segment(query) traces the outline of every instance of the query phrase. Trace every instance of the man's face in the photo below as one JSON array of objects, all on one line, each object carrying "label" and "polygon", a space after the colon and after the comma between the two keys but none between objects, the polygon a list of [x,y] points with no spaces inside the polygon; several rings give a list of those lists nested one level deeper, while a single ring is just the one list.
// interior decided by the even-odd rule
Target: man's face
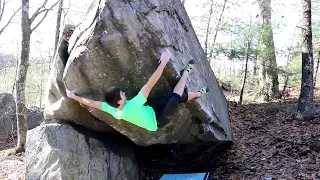
[{"label": "man's face", "polygon": [[68,31],[66,34],[65,32],[64,39],[64,40],[68,42],[70,38],[73,33],[73,30]]},{"label": "man's face", "polygon": [[127,99],[126,94],[125,96],[125,92],[121,91],[120,92],[120,98],[122,98],[118,101],[119,105],[124,105]]}]

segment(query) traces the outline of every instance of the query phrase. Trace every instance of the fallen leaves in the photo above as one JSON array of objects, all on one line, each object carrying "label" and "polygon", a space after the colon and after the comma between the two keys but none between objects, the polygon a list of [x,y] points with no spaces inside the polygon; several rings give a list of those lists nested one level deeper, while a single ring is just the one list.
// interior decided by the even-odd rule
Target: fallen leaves
[{"label": "fallen leaves", "polygon": [[310,147],[315,138],[320,138],[320,118],[318,117],[310,121],[298,121],[293,118],[294,111],[289,111],[295,106],[294,102],[286,101],[288,102],[274,102],[262,104],[258,104],[240,105],[231,107],[231,118],[234,136],[234,144],[230,150],[223,154],[225,158],[226,167],[222,167],[216,172],[224,179],[262,179],[267,177],[271,177],[277,179],[313,179],[320,170],[320,154],[311,150]]}]

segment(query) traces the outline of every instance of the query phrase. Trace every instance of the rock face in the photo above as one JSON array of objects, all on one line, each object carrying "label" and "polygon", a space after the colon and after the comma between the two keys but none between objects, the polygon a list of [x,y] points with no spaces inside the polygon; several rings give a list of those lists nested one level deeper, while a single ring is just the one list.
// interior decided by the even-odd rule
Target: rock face
[{"label": "rock face", "polygon": [[[11,133],[15,130],[16,130],[17,125],[16,116],[16,107],[14,98],[12,94],[4,93],[0,95],[0,139],[4,139],[8,138]],[[29,109],[28,108],[27,112],[28,130],[32,129],[39,125],[44,120],[43,111],[43,110],[37,107],[33,107]]]},{"label": "rock face", "polygon": [[42,125],[32,130],[28,131],[27,137],[26,160],[26,180],[49,179],[77,179],[86,180],[90,179],[99,180],[112,179],[131,180],[138,179],[138,171],[133,152],[133,149],[125,145],[122,141],[112,137],[104,137],[104,142],[101,141],[95,134],[84,128],[78,127],[74,128],[68,124],[48,124],[46,125]]},{"label": "rock face", "polygon": [[[138,145],[180,143],[189,143],[215,141],[232,141],[232,135],[228,113],[226,100],[219,87],[215,77],[205,56],[185,10],[180,1],[172,0],[128,1],[106,0],[94,0],[89,8],[86,18],[75,30],[69,42],[70,57],[64,71],[62,63],[58,57],[55,58],[54,65],[48,82],[47,103],[45,110],[45,117],[47,121],[54,120],[67,120],[97,131],[109,132],[115,130],[125,135]],[[181,105],[175,115],[170,124],[154,132],[147,131],[124,121],[114,119],[111,115],[92,108],[83,107],[74,101],[65,97],[65,88],[76,91],[78,95],[96,100],[103,101],[103,95],[105,90],[114,85],[121,87],[129,99],[135,96],[156,69],[160,52],[162,48],[167,48],[171,51],[172,57],[166,68],[162,77],[152,92],[150,99],[172,90],[179,79],[179,72],[191,58],[196,58],[196,65],[187,83],[188,91],[195,91],[206,86],[212,91],[205,96]]]}]

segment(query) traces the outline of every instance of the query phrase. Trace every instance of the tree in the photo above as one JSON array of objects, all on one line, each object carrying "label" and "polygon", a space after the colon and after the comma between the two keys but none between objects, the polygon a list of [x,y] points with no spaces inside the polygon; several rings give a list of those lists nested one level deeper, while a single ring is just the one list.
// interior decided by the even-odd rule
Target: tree
[{"label": "tree", "polygon": [[[320,44],[319,40],[320,38],[320,34],[318,33],[320,29],[320,24],[318,23],[313,23],[312,32],[313,30],[312,34],[313,38],[312,36],[313,42],[313,51],[315,55],[314,57],[314,61],[316,58],[316,64],[314,76],[314,88],[316,85],[318,73],[320,62]],[[312,10],[313,12],[313,9]]]},{"label": "tree", "polygon": [[245,68],[243,81],[242,86],[240,93],[240,97],[239,104],[242,104],[243,100],[244,89],[245,87],[247,77],[248,65],[249,57],[251,53],[250,50],[251,52],[251,45],[253,38],[252,30],[251,19],[251,13],[250,16],[250,20],[248,36],[247,41],[246,58],[245,64]]},{"label": "tree", "polygon": [[[25,151],[26,135],[28,127],[26,119],[25,93],[25,84],[29,63],[30,42],[30,38],[32,33],[43,21],[49,12],[55,6],[56,6],[59,1],[55,2],[48,10],[45,6],[46,6],[48,0],[45,0],[43,4],[37,9],[33,15],[29,19],[29,0],[21,0],[22,4],[22,18],[21,22],[22,34],[22,43],[21,54],[19,63],[18,68],[18,72],[16,82],[16,102],[18,137],[18,143],[15,152],[17,153]],[[38,23],[32,27],[32,24],[35,20],[40,14],[44,14]]]},{"label": "tree", "polygon": [[214,1],[212,0],[211,1],[209,13],[209,17],[208,18],[206,31],[205,38],[205,43],[204,45],[206,46],[204,48],[205,54],[208,58],[207,54],[208,56],[208,45],[209,35],[211,30],[210,29],[210,25],[212,16],[213,10]]},{"label": "tree", "polygon": [[[223,6],[221,12],[216,26],[215,33],[212,45],[211,44],[211,49],[213,49],[216,41],[217,36],[220,26],[223,14],[225,10],[227,0],[224,0]],[[210,53],[209,59],[210,58],[211,61],[212,54],[212,50]]]},{"label": "tree", "polygon": [[[21,8],[21,7],[19,8],[15,11],[13,13],[10,17],[8,21],[4,24],[4,26],[0,28],[0,35],[2,34],[4,30],[8,27],[12,20],[19,11]],[[6,4],[6,0],[0,0],[0,21],[1,23],[5,10]]]},{"label": "tree", "polygon": [[313,62],[314,64],[313,57],[312,35],[311,14],[311,0],[301,0],[302,8],[302,70],[301,89],[299,98],[298,103],[298,112],[296,116],[297,119],[304,120],[312,119],[313,117],[314,104],[313,101],[314,96],[313,91]]},{"label": "tree", "polygon": [[271,23],[271,0],[258,0],[258,2],[262,18],[262,23],[260,31],[261,41],[260,50],[260,54],[261,68],[260,70],[263,82],[262,83],[262,93],[265,100],[268,100],[275,97],[278,98],[280,94],[279,91],[279,85],[277,67],[276,59],[274,42],[273,37],[273,31]]},{"label": "tree", "polygon": [[58,8],[57,16],[56,29],[55,40],[54,51],[55,53],[58,45],[58,44],[60,32],[61,19],[63,7],[63,0],[60,0],[60,2]]},{"label": "tree", "polygon": [[315,70],[316,70],[314,77],[314,82],[313,83],[315,88],[316,85],[318,72],[320,63],[320,51],[316,52],[318,53],[317,61]]}]

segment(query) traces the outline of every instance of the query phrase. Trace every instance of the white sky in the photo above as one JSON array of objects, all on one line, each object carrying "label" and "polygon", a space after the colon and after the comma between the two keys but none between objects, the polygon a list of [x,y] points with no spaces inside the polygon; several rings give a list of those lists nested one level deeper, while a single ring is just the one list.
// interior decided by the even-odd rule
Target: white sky
[{"label": "white sky", "polygon": [[[299,6],[300,4],[299,0],[285,0],[280,2],[273,0],[271,5],[273,9],[272,19],[274,24],[274,34],[275,46],[279,49],[287,45],[292,43],[291,39],[292,39],[295,28],[300,18]],[[54,38],[56,22],[56,16],[57,8],[55,8],[47,17],[44,21],[32,35],[31,38],[31,56],[36,57],[40,55],[47,56],[48,52],[53,50]],[[5,31],[0,37],[0,53],[8,53],[16,55],[19,53],[19,47],[21,36],[21,30],[19,21],[20,17],[20,12],[16,19]],[[236,4],[238,0],[230,0],[227,2],[235,4],[235,5],[225,11],[224,20],[233,17],[239,17],[245,21],[249,19],[250,14],[254,17],[252,21],[257,21],[260,19],[255,17],[259,12],[258,5],[246,0],[241,1],[237,6]],[[85,14],[85,13],[90,2],[88,1],[65,0],[64,6],[65,8],[69,7],[69,1],[72,1],[71,6],[66,19],[66,23],[72,23],[76,24],[80,22]],[[210,0],[187,0],[185,6],[191,20],[208,13],[209,5],[204,4]],[[2,27],[4,22],[7,20],[14,10],[20,6],[21,2],[17,0],[11,0],[8,4],[0,27]],[[204,29],[204,22],[196,21],[192,22],[197,33],[200,29]],[[218,33],[217,42],[222,42],[229,41],[231,37],[224,36]],[[40,4],[31,4],[34,2],[39,2],[35,0],[30,0],[30,16],[39,5]],[[214,14],[214,18],[218,18],[221,9],[214,9],[219,14]],[[57,0],[49,0],[47,7],[48,7]],[[223,0],[215,0],[222,5]],[[278,23],[281,28],[275,28]],[[200,41],[203,41],[200,36],[199,37]]]}]

